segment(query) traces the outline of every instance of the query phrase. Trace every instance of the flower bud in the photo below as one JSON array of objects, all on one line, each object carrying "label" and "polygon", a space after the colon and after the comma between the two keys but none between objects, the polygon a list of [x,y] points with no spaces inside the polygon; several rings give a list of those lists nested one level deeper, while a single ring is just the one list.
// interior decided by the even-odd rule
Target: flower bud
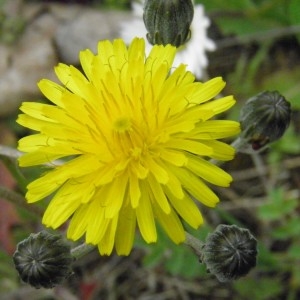
[{"label": "flower bud", "polygon": [[291,112],[290,103],[280,94],[276,91],[269,92],[268,90],[248,99],[241,111],[240,119],[242,131],[242,137],[251,143],[253,149],[256,150],[260,149],[268,143],[272,142],[280,138],[288,127],[291,119]]},{"label": "flower bud", "polygon": [[245,275],[256,265],[257,247],[257,242],[248,229],[239,228],[237,225],[219,225],[213,233],[209,234],[203,247],[202,252],[202,260],[206,265],[208,271],[216,276],[220,282],[225,282],[237,279]]},{"label": "flower bud", "polygon": [[54,235],[45,231],[43,231],[36,234],[32,234],[26,239],[19,243],[13,257],[14,264],[22,280],[27,283],[36,288],[51,288],[59,284],[72,273],[71,266],[73,260],[70,247],[61,235]]},{"label": "flower bud", "polygon": [[145,4],[143,17],[145,26],[148,32],[147,37],[150,44],[162,44],[164,45],[169,44],[178,47],[182,45],[189,40],[191,34],[190,30],[190,26],[193,20],[194,10],[193,4],[191,0],[146,0]]}]

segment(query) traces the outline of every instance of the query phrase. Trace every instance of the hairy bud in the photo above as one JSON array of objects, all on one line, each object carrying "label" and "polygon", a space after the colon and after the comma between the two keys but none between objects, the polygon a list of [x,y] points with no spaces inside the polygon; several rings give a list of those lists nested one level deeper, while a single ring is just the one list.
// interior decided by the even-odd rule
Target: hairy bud
[{"label": "hairy bud", "polygon": [[13,257],[14,264],[22,280],[27,283],[36,288],[51,288],[59,284],[72,273],[71,266],[73,259],[70,247],[61,235],[55,235],[51,234],[46,231],[43,231],[36,234],[32,234],[26,239],[19,243]]},{"label": "hairy bud", "polygon": [[253,149],[256,150],[260,149],[268,143],[272,142],[280,138],[288,127],[291,119],[291,110],[290,103],[280,94],[276,91],[268,92],[270,91],[265,91],[249,99],[241,110],[240,121],[242,129],[242,138],[246,139],[251,144]]},{"label": "hairy bud", "polygon": [[164,44],[162,45],[170,44],[179,47],[189,40],[191,34],[190,27],[193,19],[194,11],[192,0],[146,0],[145,4],[143,17],[145,26],[148,32],[147,37],[148,41],[152,44]]},{"label": "hairy bud", "polygon": [[235,225],[219,225],[214,232],[208,235],[202,250],[202,260],[206,265],[208,271],[215,275],[220,282],[225,282],[237,279],[245,275],[256,265],[257,247],[257,242],[248,229],[240,228]]}]

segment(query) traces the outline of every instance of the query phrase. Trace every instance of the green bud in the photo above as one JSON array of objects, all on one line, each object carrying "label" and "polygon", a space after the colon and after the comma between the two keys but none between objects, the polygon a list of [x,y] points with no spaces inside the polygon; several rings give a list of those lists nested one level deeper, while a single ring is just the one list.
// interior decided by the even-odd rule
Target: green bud
[{"label": "green bud", "polygon": [[242,131],[241,137],[247,140],[251,144],[253,149],[256,150],[260,149],[268,143],[272,142],[280,138],[288,127],[291,119],[291,110],[290,103],[280,94],[276,91],[269,92],[268,90],[248,99],[241,111],[240,120]]},{"label": "green bud", "polygon": [[14,264],[22,280],[27,283],[36,288],[51,288],[59,284],[72,273],[71,266],[73,259],[71,253],[71,249],[68,243],[63,239],[61,235],[54,235],[45,231],[43,231],[36,234],[32,234],[26,239],[19,243],[13,257]]},{"label": "green bud", "polygon": [[248,229],[240,228],[235,225],[219,225],[214,232],[208,235],[202,250],[202,260],[206,265],[208,271],[216,276],[220,282],[226,282],[237,279],[245,275],[256,265],[257,247],[257,242]]},{"label": "green bud", "polygon": [[190,26],[193,19],[194,11],[192,0],[146,0],[145,4],[143,17],[145,26],[148,32],[147,37],[148,41],[152,44],[161,44],[165,45],[170,44],[177,47],[181,46],[190,39],[191,32],[190,31]]}]

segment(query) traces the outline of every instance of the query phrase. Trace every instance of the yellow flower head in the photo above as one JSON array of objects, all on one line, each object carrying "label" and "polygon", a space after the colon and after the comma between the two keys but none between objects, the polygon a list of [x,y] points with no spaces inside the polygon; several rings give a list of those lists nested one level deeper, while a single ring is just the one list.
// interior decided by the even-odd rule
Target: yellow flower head
[{"label": "yellow flower head", "polygon": [[[230,108],[235,102],[232,96],[211,100],[221,91],[225,84],[221,78],[215,78],[205,83],[195,82],[195,77],[181,65],[170,74],[170,70],[177,49],[172,46],[155,45],[148,57],[145,57],[145,41],[136,37],[128,48],[121,39],[99,42],[97,56],[87,49],[79,54],[83,73],[72,66],[60,64],[54,69],[63,86],[45,79],[38,84],[41,91],[53,104],[26,102],[22,104],[18,123],[38,132],[19,140],[19,150],[26,152],[19,160],[20,166],[32,166],[51,162],[54,168],[28,185],[27,201],[31,203],[55,193],[43,217],[43,223],[49,227],[56,228],[70,219],[67,235],[70,239],[77,240],[85,234],[86,243],[97,244],[101,254],[110,255],[114,247],[119,255],[128,255],[132,249],[136,226],[147,243],[156,242],[157,236],[155,220],[159,223],[175,243],[183,242],[185,238],[182,219],[196,229],[204,221],[194,199],[213,208],[219,200],[204,181],[221,186],[228,186],[232,179],[225,171],[207,161],[204,156],[220,160],[231,160],[234,155],[234,148],[218,140],[239,133],[238,122],[223,120],[209,120],[214,116]],[[55,160],[68,156],[63,164],[57,164]]]}]

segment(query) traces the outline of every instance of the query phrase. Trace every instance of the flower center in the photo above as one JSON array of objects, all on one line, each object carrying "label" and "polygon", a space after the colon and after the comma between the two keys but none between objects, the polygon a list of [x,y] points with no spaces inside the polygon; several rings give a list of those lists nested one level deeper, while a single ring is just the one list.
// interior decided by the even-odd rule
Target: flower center
[{"label": "flower center", "polygon": [[120,117],[116,119],[113,124],[113,129],[118,133],[123,133],[129,131],[131,127],[131,122],[130,118],[126,117]]},{"label": "flower center", "polygon": [[142,154],[142,149],[138,147],[133,147],[135,148],[130,149],[130,154],[132,158],[136,160],[139,159]]}]

